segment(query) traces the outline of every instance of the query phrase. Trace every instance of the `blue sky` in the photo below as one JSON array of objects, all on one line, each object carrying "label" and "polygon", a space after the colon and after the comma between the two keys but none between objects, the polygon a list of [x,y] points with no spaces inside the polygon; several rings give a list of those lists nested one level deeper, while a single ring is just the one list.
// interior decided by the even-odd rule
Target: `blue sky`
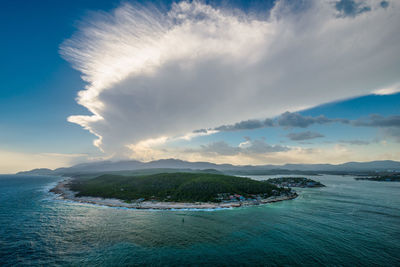
[{"label": "blue sky", "polygon": [[90,145],[87,145],[93,137],[75,125],[68,123],[65,118],[72,113],[87,112],[84,108],[76,104],[74,100],[79,89],[84,86],[79,73],[71,68],[69,64],[59,56],[59,44],[74,32],[76,23],[91,9],[105,9],[113,7],[105,1],[72,1],[64,2],[44,1],[31,2],[23,1],[9,1],[2,5],[1,20],[6,37],[1,41],[2,75],[2,80],[0,96],[0,112],[8,115],[1,118],[1,129],[0,137],[2,149],[35,152],[43,151],[54,152],[61,150],[71,153],[79,152],[81,145],[90,150]]},{"label": "blue sky", "polygon": [[[261,164],[295,162],[342,162],[348,160],[400,159],[398,129],[395,123],[388,126],[357,126],[357,121],[363,119],[369,122],[371,113],[394,120],[400,115],[399,68],[397,28],[388,26],[396,22],[392,15],[399,11],[395,2],[377,1],[362,2],[341,0],[339,5],[309,1],[207,1],[173,5],[169,2],[159,1],[150,6],[133,1],[42,1],[30,2],[17,0],[4,2],[0,18],[4,36],[0,45],[1,56],[0,123],[0,172],[9,172],[36,167],[58,167],[90,160],[131,158],[143,160],[174,157],[190,160],[203,160],[241,164]],[[324,116],[330,119],[349,119],[351,123],[336,122],[311,125],[305,128],[280,126],[219,132],[201,136],[188,137],[193,130],[215,128],[251,119],[279,118],[284,111],[297,112],[304,117]],[[315,10],[329,18],[321,21],[332,33],[316,35],[321,29],[313,25],[324,16],[314,16]],[[291,141],[289,133],[301,134],[307,132],[315,138]],[[86,88],[97,96],[86,98],[76,96]],[[362,34],[363,25],[377,25],[366,32]],[[383,89],[386,95],[376,95],[371,92]],[[386,27],[384,33],[378,29],[380,23]],[[335,41],[337,49],[329,44]],[[355,144],[357,140],[365,143]]]}]

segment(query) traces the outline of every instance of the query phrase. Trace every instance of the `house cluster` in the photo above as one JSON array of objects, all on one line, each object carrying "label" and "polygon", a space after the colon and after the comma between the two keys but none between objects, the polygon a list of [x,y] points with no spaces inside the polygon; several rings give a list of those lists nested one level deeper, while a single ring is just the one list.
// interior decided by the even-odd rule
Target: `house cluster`
[{"label": "house cluster", "polygon": [[280,186],[287,187],[312,187],[316,186],[316,183],[314,182],[306,182],[300,181],[302,182],[297,182],[291,181],[293,182],[283,182],[279,184]]},{"label": "house cluster", "polygon": [[322,186],[320,183],[309,179],[303,178],[290,179],[286,178],[280,178],[276,179],[272,179],[268,181],[280,187],[289,187],[287,188],[294,187],[300,187],[304,188],[309,187],[320,187]]},{"label": "house cluster", "polygon": [[[217,200],[224,203],[236,202],[253,201],[255,202],[260,201],[269,197],[271,197],[270,195],[266,194],[250,194],[246,196],[240,195],[241,194],[222,193],[218,193],[216,199]],[[272,194],[275,195],[279,195],[279,192],[275,190],[273,190]]]}]

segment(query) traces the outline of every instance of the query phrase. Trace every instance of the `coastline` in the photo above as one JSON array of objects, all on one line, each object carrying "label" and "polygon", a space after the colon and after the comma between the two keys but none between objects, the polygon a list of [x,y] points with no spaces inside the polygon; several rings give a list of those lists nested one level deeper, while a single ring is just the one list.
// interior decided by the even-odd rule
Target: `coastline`
[{"label": "coastline", "polygon": [[123,201],[123,200],[111,198],[89,197],[75,197],[76,193],[68,188],[68,185],[71,180],[71,178],[59,182],[55,187],[48,191],[59,195],[62,199],[74,201],[74,202],[91,204],[114,207],[134,209],[157,210],[171,210],[194,209],[204,210],[207,209],[227,209],[241,207],[261,205],[282,201],[294,199],[299,195],[297,193],[287,196],[271,197],[266,199],[262,199],[258,201],[244,201],[220,203],[208,202],[194,202],[196,203],[179,202],[146,201],[138,203],[128,203]]}]

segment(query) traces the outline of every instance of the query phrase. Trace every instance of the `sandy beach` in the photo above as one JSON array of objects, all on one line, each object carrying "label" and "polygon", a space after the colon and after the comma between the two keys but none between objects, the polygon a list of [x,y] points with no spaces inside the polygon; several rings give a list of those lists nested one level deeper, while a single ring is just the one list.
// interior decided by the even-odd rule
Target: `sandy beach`
[{"label": "sandy beach", "polygon": [[295,193],[291,194],[293,195],[285,196],[272,197],[256,201],[244,201],[215,203],[211,202],[197,202],[193,203],[175,202],[148,201],[144,201],[137,203],[128,203],[119,199],[94,197],[76,197],[76,192],[70,190],[68,186],[71,179],[67,179],[60,182],[53,188],[49,191],[59,195],[62,199],[71,200],[76,202],[85,203],[108,206],[111,207],[119,207],[137,209],[149,209],[164,210],[187,209],[225,209],[238,207],[260,205],[293,199],[299,196]]}]

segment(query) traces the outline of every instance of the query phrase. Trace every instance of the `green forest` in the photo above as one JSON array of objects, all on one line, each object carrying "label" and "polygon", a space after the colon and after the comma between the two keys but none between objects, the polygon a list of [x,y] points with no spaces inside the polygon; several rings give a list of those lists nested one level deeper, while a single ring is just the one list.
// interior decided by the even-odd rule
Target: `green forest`
[{"label": "green forest", "polygon": [[244,197],[256,196],[267,197],[274,195],[280,195],[283,191],[288,193],[291,189],[284,189],[265,181],[256,181],[249,178],[207,173],[160,173],[150,175],[138,176],[102,175],[95,178],[87,179],[76,179],[71,182],[70,189],[77,192],[77,196],[87,196],[107,198],[117,198],[128,202],[140,199],[145,200],[197,202],[197,201],[206,202],[206,201],[217,202],[221,201],[220,195],[240,194]]}]

